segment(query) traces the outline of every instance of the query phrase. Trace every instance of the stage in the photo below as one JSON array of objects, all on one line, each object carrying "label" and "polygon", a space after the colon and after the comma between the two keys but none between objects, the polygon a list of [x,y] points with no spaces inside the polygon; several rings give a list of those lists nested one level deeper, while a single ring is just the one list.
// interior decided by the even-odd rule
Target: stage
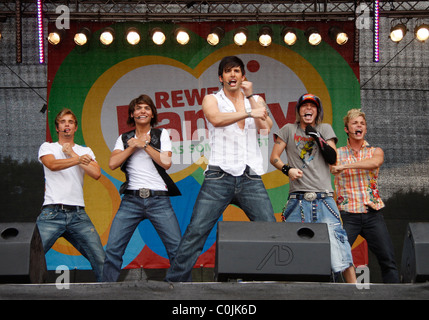
[{"label": "stage", "polygon": [[68,285],[62,284],[65,288],[61,289],[54,283],[42,284],[0,284],[0,300],[169,300],[179,301],[203,300],[212,301],[217,300],[228,301],[239,300],[243,301],[284,300],[425,300],[429,299],[429,283],[401,284],[369,284],[367,288],[359,288],[355,285],[342,283],[305,282],[204,282],[182,283],[167,283],[163,281],[147,280],[136,280],[113,283],[72,283]]}]

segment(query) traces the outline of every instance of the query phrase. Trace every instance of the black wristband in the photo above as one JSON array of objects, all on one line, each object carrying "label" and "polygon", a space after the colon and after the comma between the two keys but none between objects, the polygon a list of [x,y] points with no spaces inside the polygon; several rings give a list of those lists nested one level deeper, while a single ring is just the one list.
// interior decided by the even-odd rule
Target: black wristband
[{"label": "black wristband", "polygon": [[288,175],[289,171],[291,168],[290,166],[286,165],[284,165],[281,170],[287,177]]},{"label": "black wristband", "polygon": [[249,99],[254,96],[253,95],[253,94],[250,95],[245,98]]}]

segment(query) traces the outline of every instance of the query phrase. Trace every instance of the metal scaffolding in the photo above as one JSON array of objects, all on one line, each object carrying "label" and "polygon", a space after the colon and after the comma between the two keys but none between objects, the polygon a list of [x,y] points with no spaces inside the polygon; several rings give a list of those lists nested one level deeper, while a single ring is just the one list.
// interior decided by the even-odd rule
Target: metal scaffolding
[{"label": "metal scaffolding", "polygon": [[[354,20],[362,4],[372,9],[374,1],[309,0],[281,1],[269,0],[259,1],[237,0],[226,1],[218,0],[191,1],[187,0],[106,0],[102,1],[86,0],[69,0],[65,1],[49,0],[43,0],[43,14],[45,19],[52,20],[59,16],[58,8],[65,5],[69,11],[71,19],[87,21],[163,21],[186,22],[211,21],[215,20],[222,21],[275,21]],[[429,1],[380,1],[380,16],[392,18],[429,18]],[[16,17],[18,11],[22,17],[37,16],[37,2],[33,0],[12,0],[0,2],[0,20]]]}]

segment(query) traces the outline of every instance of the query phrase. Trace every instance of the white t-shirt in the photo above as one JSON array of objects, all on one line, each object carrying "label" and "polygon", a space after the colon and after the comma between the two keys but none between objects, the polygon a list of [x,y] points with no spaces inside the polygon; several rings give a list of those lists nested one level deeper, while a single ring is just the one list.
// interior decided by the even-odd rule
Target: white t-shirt
[{"label": "white t-shirt", "polygon": [[[209,132],[210,149],[209,164],[220,167],[226,172],[234,176],[238,176],[242,175],[247,165],[255,172],[259,175],[265,174],[262,155],[258,140],[258,130],[253,118],[246,118],[244,128],[240,129],[237,123],[222,127],[215,127],[207,120],[207,124]],[[236,112],[235,106],[225,95],[222,90],[213,95],[217,98],[219,112]],[[252,111],[249,100],[244,98],[246,111]],[[254,96],[257,102],[258,96]]]},{"label": "white t-shirt", "polygon": [[[127,171],[129,178],[128,190],[136,190],[143,188],[160,191],[169,191],[164,181],[158,172],[151,158],[144,149],[138,149],[130,157],[127,164]],[[161,150],[164,152],[168,152],[172,150],[172,146],[168,132],[164,129],[162,129],[161,136]],[[124,146],[122,140],[122,135],[120,135],[117,140],[115,145],[114,150],[124,150]]]},{"label": "white t-shirt", "polygon": [[[85,206],[84,202],[83,189],[84,170],[77,165],[58,171],[52,171],[45,166],[44,165],[45,185],[45,193],[43,205],[56,204],[60,204],[80,206]],[[55,159],[65,159],[69,158],[62,152],[62,146],[57,142],[54,143],[44,142],[39,149],[38,158],[41,163],[41,157],[50,154],[54,155]],[[72,148],[74,152],[80,156],[87,154],[89,154],[95,162],[95,156],[91,148],[82,146],[75,144]]]}]

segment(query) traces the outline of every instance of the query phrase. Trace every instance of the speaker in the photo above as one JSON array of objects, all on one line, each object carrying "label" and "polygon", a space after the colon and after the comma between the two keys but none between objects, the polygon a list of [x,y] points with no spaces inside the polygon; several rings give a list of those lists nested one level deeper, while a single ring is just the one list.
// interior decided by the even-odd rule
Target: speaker
[{"label": "speaker", "polygon": [[408,283],[411,282],[423,282],[429,280],[429,223],[423,222],[418,222],[416,223],[409,223],[405,234],[402,257],[401,268],[401,276],[402,282]]},{"label": "speaker", "polygon": [[47,272],[45,256],[42,243],[36,223],[0,223],[0,283],[43,283],[46,278]]},{"label": "speaker", "polygon": [[265,222],[242,222],[222,221],[218,223],[215,262],[215,278],[218,282],[234,279],[272,281],[286,280],[297,281],[315,281],[319,282],[330,281],[331,275],[330,243],[327,225],[320,223],[293,223]]}]

